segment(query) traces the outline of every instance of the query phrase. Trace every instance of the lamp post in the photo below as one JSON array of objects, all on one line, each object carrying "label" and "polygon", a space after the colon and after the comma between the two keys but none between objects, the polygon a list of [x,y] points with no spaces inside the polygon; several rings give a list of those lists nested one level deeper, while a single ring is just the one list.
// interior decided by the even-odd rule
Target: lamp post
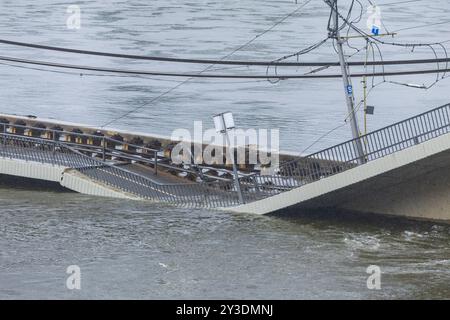
[{"label": "lamp post", "polygon": [[229,130],[233,130],[235,127],[233,116],[231,112],[226,112],[214,116],[213,118],[215,127],[217,133],[221,133],[225,135],[226,139],[226,148],[228,151],[233,165],[234,181],[235,187],[237,191],[240,203],[243,204],[245,203],[243,197],[239,179],[239,176],[237,168],[234,157],[234,153],[231,147],[230,139],[228,133]]}]

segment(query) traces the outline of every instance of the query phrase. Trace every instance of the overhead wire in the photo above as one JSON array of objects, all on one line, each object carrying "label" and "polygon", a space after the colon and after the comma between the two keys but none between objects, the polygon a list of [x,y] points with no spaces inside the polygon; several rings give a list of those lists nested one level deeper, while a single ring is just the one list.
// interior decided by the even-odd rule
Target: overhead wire
[{"label": "overhead wire", "polygon": [[[341,13],[337,12],[338,16],[355,31],[363,37],[372,39],[372,40],[381,44],[394,46],[411,47],[418,47],[423,46],[436,45],[444,43],[450,41],[450,40],[442,41],[443,42],[423,43],[400,43],[384,41],[379,39],[375,36],[367,33],[362,30],[356,26],[350,21],[344,17]],[[331,3],[330,0],[323,0],[331,9],[332,11],[336,11],[336,10]]]},{"label": "overhead wire", "polygon": [[[242,66],[242,68],[252,66],[261,66],[265,67],[269,66],[288,67],[319,67],[327,65],[330,66],[339,66],[339,62],[297,62],[282,62],[282,61],[308,53],[318,48],[330,39],[328,37],[297,52],[281,57],[281,58],[269,61],[242,61],[238,60],[234,61],[228,60],[212,60],[190,59],[171,59],[174,60],[180,60],[187,63],[198,64],[229,65]],[[418,59],[414,60],[395,60],[382,62],[388,64],[421,64],[432,63],[436,62],[428,59]],[[363,60],[358,62],[349,62],[349,66],[364,66]],[[140,58],[131,58],[134,57],[139,57],[146,58],[146,56],[140,56],[128,55],[129,59],[142,59]],[[450,59],[438,59],[442,62],[449,62]],[[106,56],[117,55],[110,53],[105,53]],[[375,60],[374,64],[381,64],[381,62]],[[437,46],[447,41],[436,43]],[[77,49],[69,49],[75,51],[81,51]],[[418,46],[418,44],[410,45],[411,46]],[[0,40],[1,44],[4,40]],[[35,44],[29,44],[33,46]],[[169,60],[164,62],[170,62]]]},{"label": "overhead wire", "polygon": [[441,25],[450,23],[450,20],[448,20],[444,21],[435,23],[431,23],[422,25],[409,27],[398,29],[392,32],[394,33],[398,33],[398,32],[410,30],[415,29],[425,28],[433,26]]},{"label": "overhead wire", "polygon": [[[444,79],[444,77],[439,78],[439,74],[442,72],[446,73],[448,68],[448,62],[444,61],[449,58],[447,50],[443,44],[444,43],[448,42],[448,40],[446,41],[430,43],[402,43],[383,41],[379,39],[375,36],[367,33],[363,31],[355,25],[353,21],[351,21],[338,12],[339,17],[352,29],[369,41],[371,41],[372,45],[376,45],[381,58],[382,56],[381,51],[378,45],[385,45],[400,46],[410,48],[414,51],[415,47],[426,47],[430,48],[435,56],[437,65],[436,80],[430,85],[426,86],[426,88],[431,88],[440,81],[438,80]],[[445,56],[443,60],[439,59],[436,52],[434,46],[438,46],[442,48]],[[325,3],[330,7],[332,12],[336,10],[329,0],[324,0]],[[440,62],[445,62],[446,64],[445,68],[441,70]],[[374,1],[368,0],[371,5],[374,5]],[[395,82],[390,82],[393,84],[398,84]],[[383,63],[383,69],[386,64]],[[438,62],[436,59],[442,60]]]},{"label": "overhead wire", "polygon": [[[81,77],[107,77],[130,78],[134,78],[164,82],[179,83],[184,81],[180,80],[174,80],[166,78],[161,78],[149,76],[129,74],[123,74],[125,75],[111,73],[107,74],[95,73],[75,72],[56,70],[33,67],[2,62],[0,62],[0,66],[1,65],[22,69],[52,73],[71,75]],[[216,81],[211,82],[211,80],[191,80],[192,83],[206,84],[250,84],[266,82],[266,80],[262,79],[254,79],[256,80],[240,81],[233,80],[225,81]]]},{"label": "overhead wire", "polygon": [[224,60],[241,50],[259,38],[268,33],[304,8],[308,4],[313,0],[306,0],[297,8],[279,20],[270,27],[257,35],[247,42],[237,48],[231,53],[220,59],[194,59],[174,58],[155,56],[150,56],[129,54],[105,52],[58,47],[54,46],[42,45],[30,43],[8,40],[4,39],[0,39],[0,44],[4,44],[8,45],[26,47],[30,48],[78,54],[100,56],[125,59],[142,60],[164,62],[198,64],[229,65],[243,65],[266,66],[269,62],[247,61],[230,61]]},{"label": "overhead wire", "polygon": [[[192,73],[166,72],[133,70],[90,66],[76,65],[49,62],[0,56],[0,61],[7,61],[25,64],[45,66],[58,68],[91,71],[95,71],[108,73],[133,75],[154,76],[180,78],[203,78],[226,79],[267,79],[267,78],[275,80],[294,79],[326,79],[341,78],[342,74],[324,74],[307,76],[302,74],[270,75],[255,75],[247,74],[243,75],[229,74],[205,74],[206,70],[202,72]],[[392,76],[441,73],[444,72],[450,72],[450,69],[428,69],[405,71],[397,71],[366,73],[355,73],[350,76],[354,77],[373,76],[379,77]]]}]

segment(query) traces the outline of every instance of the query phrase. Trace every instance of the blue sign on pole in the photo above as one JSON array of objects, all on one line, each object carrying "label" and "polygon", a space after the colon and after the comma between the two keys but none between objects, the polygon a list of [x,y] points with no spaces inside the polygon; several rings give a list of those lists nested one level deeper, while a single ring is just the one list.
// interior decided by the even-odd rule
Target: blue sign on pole
[{"label": "blue sign on pole", "polygon": [[380,28],[377,26],[373,26],[371,31],[373,35],[378,36],[379,34]]},{"label": "blue sign on pole", "polygon": [[353,89],[352,85],[348,85],[347,88],[347,94],[350,96],[354,95],[353,94]]}]

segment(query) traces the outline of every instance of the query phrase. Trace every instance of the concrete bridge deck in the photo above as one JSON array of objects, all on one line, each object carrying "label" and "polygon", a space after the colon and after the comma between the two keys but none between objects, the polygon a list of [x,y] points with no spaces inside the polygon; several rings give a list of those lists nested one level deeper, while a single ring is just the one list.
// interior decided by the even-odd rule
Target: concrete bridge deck
[{"label": "concrete bridge deck", "polygon": [[[168,157],[161,157],[158,150],[108,138],[44,128],[38,130],[38,137],[25,135],[26,130],[36,136],[36,128],[25,128],[21,125],[0,123],[3,129],[0,135],[0,174],[58,182],[64,187],[87,194],[164,202],[172,205],[224,209],[237,212],[264,214],[290,209],[295,210],[305,210],[325,208],[335,208],[361,212],[376,213],[450,222],[450,165],[450,105],[445,105],[358,138],[364,147],[363,157],[355,151],[356,140],[351,140],[308,156],[282,162],[278,170],[270,175],[264,175],[262,171],[255,170],[250,173],[239,172],[239,179],[245,203],[240,202],[233,180],[215,176],[204,177],[201,165],[195,167],[172,165]],[[183,172],[189,179],[180,177]],[[61,140],[63,133],[67,139]]]}]

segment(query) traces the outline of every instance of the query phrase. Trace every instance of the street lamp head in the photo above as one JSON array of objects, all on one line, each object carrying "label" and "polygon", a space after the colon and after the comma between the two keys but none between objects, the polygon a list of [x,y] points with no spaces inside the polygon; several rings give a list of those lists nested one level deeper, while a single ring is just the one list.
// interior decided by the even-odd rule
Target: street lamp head
[{"label": "street lamp head", "polygon": [[216,132],[219,133],[223,133],[225,132],[225,128],[223,120],[222,115],[217,115],[213,117],[215,128]]},{"label": "street lamp head", "polygon": [[225,122],[225,127],[227,130],[234,129],[235,127],[235,125],[233,115],[231,112],[227,112],[223,114],[224,124]]},{"label": "street lamp head", "polygon": [[234,129],[235,125],[232,113],[230,112],[226,112],[214,116],[213,118],[216,132],[219,133],[224,133],[228,130]]}]

